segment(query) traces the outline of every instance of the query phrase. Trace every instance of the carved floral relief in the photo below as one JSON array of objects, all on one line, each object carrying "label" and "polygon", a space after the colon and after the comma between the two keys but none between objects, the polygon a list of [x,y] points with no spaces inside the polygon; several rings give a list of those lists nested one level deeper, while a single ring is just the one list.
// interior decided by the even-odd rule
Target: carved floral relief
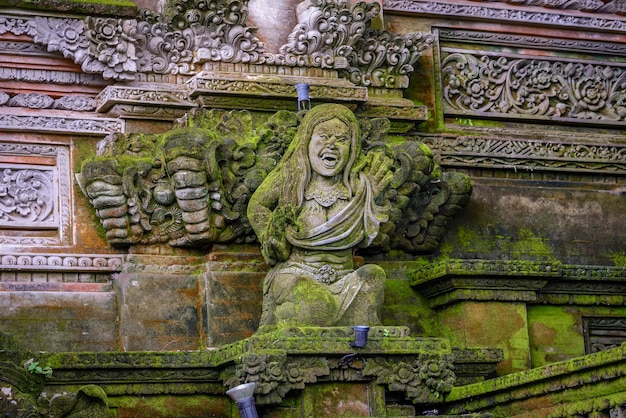
[{"label": "carved floral relief", "polygon": [[9,32],[34,36],[35,42],[46,46],[49,52],[60,52],[80,65],[84,72],[101,74],[106,79],[125,81],[135,80],[138,73],[177,74],[194,75],[201,69],[201,64],[205,61],[337,69],[345,77],[357,85],[398,88],[406,88],[407,78],[421,54],[434,41],[431,34],[413,33],[401,35],[371,28],[371,20],[380,14],[380,4],[362,2],[354,3],[343,0],[311,0],[277,55],[266,52],[264,43],[255,36],[256,29],[248,26],[248,0],[174,1],[165,3],[162,13],[142,9],[135,19],[89,16],[82,20],[69,18],[37,17],[33,20],[3,19],[0,23],[0,33]]},{"label": "carved floral relief", "polygon": [[11,168],[0,167],[0,225],[23,224],[29,224],[33,226],[49,224],[55,225],[56,209],[55,199],[54,174],[53,170]]},{"label": "carved floral relief", "polygon": [[446,55],[442,62],[443,92],[447,114],[484,114],[509,117],[535,119],[545,118],[575,120],[588,120],[604,122],[623,122],[626,117],[626,72],[623,66],[586,62],[552,59],[532,59],[457,52]]}]

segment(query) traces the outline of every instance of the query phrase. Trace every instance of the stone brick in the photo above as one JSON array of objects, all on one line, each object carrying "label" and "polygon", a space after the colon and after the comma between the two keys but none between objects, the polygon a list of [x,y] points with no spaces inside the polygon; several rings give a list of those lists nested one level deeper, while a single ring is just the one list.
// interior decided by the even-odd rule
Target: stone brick
[{"label": "stone brick", "polygon": [[34,352],[41,351],[53,352],[58,351],[110,351],[119,349],[119,342],[117,324],[117,305],[115,292],[75,292],[25,291],[10,292],[2,291],[0,295],[0,332],[6,332],[13,335],[24,348]]},{"label": "stone brick", "polygon": [[189,350],[198,349],[201,344],[200,334],[202,320],[201,313],[201,295],[197,277],[192,275],[152,274],[139,274],[130,273],[119,275],[117,283],[120,294],[120,330],[124,349],[129,351],[146,350]]}]

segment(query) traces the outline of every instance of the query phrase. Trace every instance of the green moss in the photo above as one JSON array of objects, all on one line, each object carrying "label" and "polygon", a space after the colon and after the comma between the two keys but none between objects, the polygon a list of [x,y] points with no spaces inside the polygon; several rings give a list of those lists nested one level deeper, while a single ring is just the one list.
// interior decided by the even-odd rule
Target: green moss
[{"label": "green moss", "polygon": [[137,7],[132,1],[126,0],[0,0],[0,7],[8,7],[43,10],[52,10],[58,12],[68,12],[98,15],[107,15],[119,17],[134,17],[136,13]]},{"label": "green moss", "polygon": [[491,258],[495,255],[504,260],[555,261],[554,253],[548,244],[547,238],[538,237],[530,229],[521,229],[507,233],[499,233],[493,230],[482,230],[469,226],[458,226],[455,235],[451,235],[441,247],[436,262],[451,256],[461,258]]},{"label": "green moss", "polygon": [[[169,418],[177,418],[183,416],[195,417],[206,416],[238,416],[233,411],[232,402],[226,396],[220,397],[213,396],[213,397],[204,394],[193,396],[153,396],[147,397],[143,396],[139,397],[129,396],[109,397],[109,403],[110,407],[123,410],[130,416],[139,416]],[[182,390],[185,388],[178,388]]]},{"label": "green moss", "polygon": [[610,257],[615,265],[615,266],[620,267],[626,267],[626,252],[620,252],[618,253],[614,253],[610,254]]},{"label": "green moss", "polygon": [[384,325],[389,326],[408,326],[411,330],[411,335],[423,337],[428,336],[438,336],[438,330],[436,318],[436,313],[430,309],[427,299],[420,295],[412,288],[407,280],[401,280],[387,279],[385,283],[385,301],[382,308],[382,316]]}]

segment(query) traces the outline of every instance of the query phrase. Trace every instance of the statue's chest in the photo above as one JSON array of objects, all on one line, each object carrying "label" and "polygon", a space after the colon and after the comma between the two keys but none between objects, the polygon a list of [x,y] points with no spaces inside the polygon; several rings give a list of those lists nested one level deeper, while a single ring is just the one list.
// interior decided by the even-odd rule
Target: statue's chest
[{"label": "statue's chest", "polygon": [[327,207],[321,205],[314,199],[304,201],[303,207],[298,217],[298,223],[301,230],[309,230],[323,224],[337,216],[341,211],[348,204],[347,200],[340,199],[335,201],[334,203]]}]

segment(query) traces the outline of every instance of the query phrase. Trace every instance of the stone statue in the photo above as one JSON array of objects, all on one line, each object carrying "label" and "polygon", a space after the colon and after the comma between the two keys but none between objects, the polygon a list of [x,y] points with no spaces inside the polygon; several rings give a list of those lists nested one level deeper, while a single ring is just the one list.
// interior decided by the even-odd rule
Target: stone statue
[{"label": "stone statue", "polygon": [[305,115],[295,137],[277,167],[270,173],[251,198],[248,208],[248,217],[261,243],[263,255],[272,268],[265,279],[261,325],[337,326],[356,325],[380,325],[380,310],[383,300],[385,272],[379,265],[367,265],[354,269],[353,254],[354,248],[367,247],[377,235],[381,224],[388,220],[389,205],[381,205],[376,201],[392,180],[394,174],[390,171],[393,161],[382,152],[371,151],[365,156],[361,151],[361,140],[358,121],[352,112],[343,105],[325,104],[315,107]]}]

